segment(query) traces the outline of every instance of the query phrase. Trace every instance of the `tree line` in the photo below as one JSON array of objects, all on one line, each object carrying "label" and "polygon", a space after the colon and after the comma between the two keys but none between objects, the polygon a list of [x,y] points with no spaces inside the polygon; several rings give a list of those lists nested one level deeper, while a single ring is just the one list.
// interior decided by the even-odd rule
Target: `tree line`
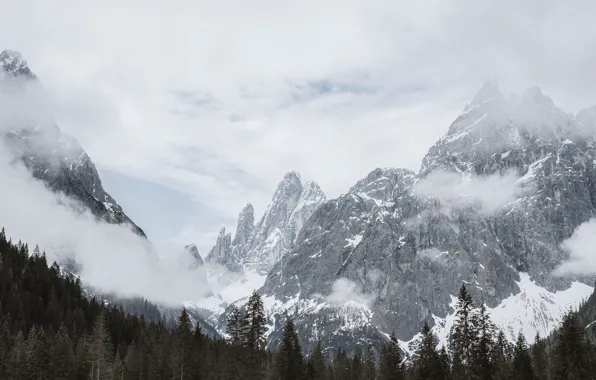
[{"label": "tree line", "polygon": [[48,265],[45,255],[36,248],[30,255],[27,244],[10,242],[3,229],[0,233],[0,379],[23,380],[232,380],[236,379],[265,380],[548,380],[593,379],[596,372],[596,348],[586,337],[577,312],[571,311],[565,315],[558,330],[547,340],[537,336],[531,347],[520,333],[515,344],[509,344],[504,333],[495,327],[484,305],[475,306],[464,285],[459,293],[454,324],[448,342],[441,347],[429,325],[424,323],[413,355],[406,356],[394,334],[381,348],[369,346],[363,351],[357,350],[351,354],[340,348],[329,353],[319,342],[310,353],[304,354],[292,318],[286,318],[281,344],[273,352],[267,349],[267,321],[261,296],[255,292],[241,308],[232,307],[228,317],[226,339],[208,337],[183,308],[173,328],[160,321],[150,321],[97,299],[85,296],[79,279],[63,273],[56,264]]}]

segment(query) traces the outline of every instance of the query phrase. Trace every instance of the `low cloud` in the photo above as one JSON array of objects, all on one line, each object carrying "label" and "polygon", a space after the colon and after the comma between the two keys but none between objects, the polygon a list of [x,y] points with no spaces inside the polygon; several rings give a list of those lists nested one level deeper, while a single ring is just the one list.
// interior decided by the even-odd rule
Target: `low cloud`
[{"label": "low cloud", "polygon": [[331,294],[325,297],[325,300],[331,304],[337,306],[343,305],[349,302],[354,302],[370,307],[375,300],[376,296],[364,293],[360,285],[346,278],[340,278],[333,283]]},{"label": "low cloud", "polygon": [[466,173],[456,173],[443,170],[435,170],[425,178],[417,182],[414,188],[414,193],[420,198],[436,198],[442,200],[445,206],[451,209],[462,208],[476,205],[480,207],[482,211],[489,214],[495,212],[516,199],[520,191],[517,181],[519,178],[515,171],[509,171],[502,175],[498,174],[478,177],[473,177]]},{"label": "low cloud", "polygon": [[448,252],[442,252],[435,248],[427,248],[429,249],[424,249],[417,252],[417,257],[420,259],[424,259],[441,265],[445,265]]},{"label": "low cloud", "polygon": [[[98,220],[78,203],[62,195],[50,192],[42,182],[33,179],[27,169],[19,163],[15,163],[3,145],[0,149],[0,177],[2,181],[0,188],[0,224],[6,228],[7,235],[15,241],[20,239],[29,244],[30,250],[37,244],[46,254],[50,263],[54,261],[61,262],[72,259],[79,265],[81,277],[84,283],[102,292],[112,292],[124,296],[143,296],[154,302],[175,306],[187,301],[193,301],[208,295],[214,287],[208,279],[209,275],[206,267],[192,268],[192,257],[180,246],[170,246],[152,247],[148,241],[134,234],[125,226],[109,224]],[[219,282],[231,275],[223,269],[219,275]]]},{"label": "low cloud", "polygon": [[596,274],[596,219],[591,219],[576,228],[572,236],[561,244],[561,247],[569,253],[569,258],[560,265],[554,272],[555,275],[588,274]]}]

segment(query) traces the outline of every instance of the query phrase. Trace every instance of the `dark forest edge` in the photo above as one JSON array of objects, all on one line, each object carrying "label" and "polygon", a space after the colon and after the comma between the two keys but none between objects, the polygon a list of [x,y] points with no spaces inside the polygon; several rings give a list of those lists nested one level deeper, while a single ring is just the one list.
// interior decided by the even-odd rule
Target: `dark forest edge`
[{"label": "dark forest edge", "polygon": [[596,372],[596,350],[583,331],[589,314],[584,310],[593,310],[592,296],[579,312],[569,311],[564,317],[558,330],[546,341],[537,337],[531,348],[520,333],[515,345],[507,342],[503,333],[496,328],[483,306],[474,307],[471,297],[463,286],[459,294],[455,321],[448,347],[438,349],[437,341],[428,325],[424,325],[415,355],[406,359],[393,334],[377,356],[372,346],[351,356],[339,348],[328,357],[319,343],[309,355],[304,356],[292,319],[287,320],[282,341],[276,352],[266,351],[266,318],[261,297],[255,292],[241,311],[235,308],[228,319],[227,340],[207,336],[199,326],[193,327],[189,313],[183,309],[173,327],[125,312],[122,308],[85,296],[79,279],[63,274],[57,264],[48,265],[45,255],[36,250],[30,255],[27,244],[10,242],[3,229],[0,233],[0,379],[23,380],[159,380],[163,379],[196,380],[210,379],[333,380],[440,380],[499,379],[528,380],[593,379]]}]

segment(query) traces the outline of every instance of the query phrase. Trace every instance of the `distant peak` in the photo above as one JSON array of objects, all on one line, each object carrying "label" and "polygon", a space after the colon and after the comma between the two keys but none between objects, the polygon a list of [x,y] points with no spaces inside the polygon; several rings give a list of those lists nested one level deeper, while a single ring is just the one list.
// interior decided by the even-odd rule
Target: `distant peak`
[{"label": "distant peak", "polygon": [[33,73],[31,71],[28,66],[27,61],[22,58],[22,54],[20,52],[12,50],[5,50],[0,53],[0,66],[2,66],[4,72],[7,73],[13,74],[14,76],[23,75],[34,77]]},{"label": "distant peak", "polygon": [[523,102],[538,103],[546,103],[550,105],[554,104],[552,100],[548,95],[544,95],[540,87],[536,86],[532,86],[526,90],[521,98]]},{"label": "distant peak", "polygon": [[250,203],[246,203],[246,204],[243,209],[242,208],[241,214],[254,214],[254,208],[252,204]]},{"label": "distant peak", "polygon": [[495,99],[503,98],[503,95],[500,90],[496,81],[486,81],[478,92],[474,97],[471,104],[479,105]]},{"label": "distant peak", "polygon": [[317,182],[308,180],[310,181],[308,181],[305,182],[304,187],[306,189],[320,190],[322,191],[320,186]]},{"label": "distant peak", "polygon": [[284,175],[284,181],[290,181],[292,182],[301,181],[301,178],[299,173],[293,170],[289,171]]}]

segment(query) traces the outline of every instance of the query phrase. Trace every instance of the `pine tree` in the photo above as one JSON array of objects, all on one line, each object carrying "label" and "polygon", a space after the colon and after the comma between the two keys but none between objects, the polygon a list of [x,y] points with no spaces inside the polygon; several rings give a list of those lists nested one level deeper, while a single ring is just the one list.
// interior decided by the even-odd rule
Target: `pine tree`
[{"label": "pine tree", "polygon": [[308,358],[308,380],[327,380],[327,371],[325,359],[322,345],[320,341],[318,341],[316,346],[313,349]]},{"label": "pine tree", "polygon": [[227,321],[226,332],[228,336],[228,341],[230,344],[237,345],[243,344],[242,337],[242,323],[243,317],[241,312],[236,306],[232,306],[232,310],[228,316]]},{"label": "pine tree", "polygon": [[493,378],[495,380],[507,380],[510,378],[511,370],[510,366],[512,359],[512,354],[509,342],[506,339],[505,335],[503,331],[499,331],[496,341],[491,354],[491,360],[493,364],[494,371]]},{"label": "pine tree", "polygon": [[7,369],[8,379],[15,380],[26,380],[28,358],[27,357],[27,345],[22,333],[19,331],[15,337],[13,341],[12,348],[9,354],[7,362]]},{"label": "pine tree", "polygon": [[472,376],[477,379],[490,379],[494,372],[493,364],[491,360],[491,352],[493,351],[494,343],[495,327],[488,314],[485,306],[483,303],[473,314],[471,320],[472,331],[473,336],[470,365],[470,369]]},{"label": "pine tree", "polygon": [[178,380],[187,380],[191,378],[191,374],[193,371],[192,365],[193,353],[193,339],[192,324],[188,313],[184,307],[178,319],[177,327],[174,333],[174,337],[171,367],[172,371],[172,378]]},{"label": "pine tree", "polygon": [[304,366],[303,362],[302,351],[294,324],[292,320],[288,318],[284,327],[283,337],[279,351],[276,360],[276,379],[283,380],[302,380],[304,377]]},{"label": "pine tree", "polygon": [[362,378],[365,379],[373,379],[373,380],[377,378],[377,372],[375,354],[373,348],[370,343],[367,347],[364,357],[363,370],[363,374]]},{"label": "pine tree", "polygon": [[113,380],[124,380],[126,374],[125,367],[123,362],[120,358],[118,354],[117,353],[113,361],[112,376]]},{"label": "pine tree", "polygon": [[526,341],[521,331],[518,336],[514,351],[513,364],[513,380],[533,380],[535,379],[530,356],[529,349],[527,345]]},{"label": "pine tree", "polygon": [[59,330],[55,337],[55,338],[51,345],[50,352],[51,374],[51,380],[68,380],[73,367],[74,367],[74,355],[72,342],[64,325],[61,325]]},{"label": "pine tree", "polygon": [[577,312],[570,311],[564,317],[560,328],[556,335],[554,347],[552,355],[552,380],[569,380],[590,379],[591,374],[590,371],[589,345],[586,343]]},{"label": "pine tree", "polygon": [[444,345],[441,350],[439,355],[441,363],[442,370],[443,376],[445,380],[451,380],[452,376],[451,375],[451,361],[448,353]]},{"label": "pine tree", "polygon": [[102,312],[96,319],[94,325],[93,330],[86,347],[86,355],[88,364],[90,367],[90,379],[95,380],[112,380],[112,368],[113,350],[104,314]]},{"label": "pine tree", "polygon": [[5,321],[0,328],[0,378],[7,378],[8,374],[6,373],[6,369],[8,365],[9,356],[11,349],[12,344],[10,330],[7,322]]},{"label": "pine tree", "polygon": [[532,358],[532,363],[534,370],[535,376],[537,380],[546,380],[548,371],[547,372],[548,364],[546,350],[546,342],[540,338],[540,336],[537,332],[534,344],[531,350]]},{"label": "pine tree", "polygon": [[33,380],[39,380],[48,378],[47,374],[49,366],[49,351],[46,336],[43,329],[32,328],[26,343],[27,349],[27,378]]},{"label": "pine tree", "polygon": [[473,311],[472,298],[463,284],[458,295],[458,300],[456,308],[456,319],[451,331],[450,344],[452,351],[453,362],[452,367],[452,375],[454,380],[469,380],[470,376],[470,366],[472,359],[472,352],[475,342],[475,334],[471,320]]},{"label": "pine tree", "polygon": [[265,335],[267,331],[266,323],[267,323],[261,296],[255,291],[254,291],[250,297],[246,306],[246,312],[247,330],[245,336],[245,342],[248,347],[258,351],[266,349],[266,340]]},{"label": "pine tree", "polygon": [[417,353],[417,358],[414,363],[413,372],[414,376],[413,377],[414,380],[444,380],[443,366],[436,348],[437,344],[436,339],[427,322],[425,322],[422,330],[422,334]]},{"label": "pine tree", "polygon": [[400,349],[395,334],[392,334],[388,343],[384,345],[382,351],[380,359],[379,378],[381,380],[400,380],[404,379],[404,372],[401,364],[402,360],[401,350]]},{"label": "pine tree", "polygon": [[350,370],[350,359],[347,354],[346,351],[341,348],[338,348],[335,353],[333,359],[333,370],[334,380],[349,380]]},{"label": "pine tree", "polygon": [[363,367],[362,352],[359,347],[358,349],[357,347],[353,356],[350,364],[349,375],[349,380],[359,380],[361,376],[363,371]]},{"label": "pine tree", "polygon": [[134,340],[128,348],[126,355],[124,359],[124,365],[128,379],[137,379],[141,378],[142,370],[142,353],[135,341]]}]

